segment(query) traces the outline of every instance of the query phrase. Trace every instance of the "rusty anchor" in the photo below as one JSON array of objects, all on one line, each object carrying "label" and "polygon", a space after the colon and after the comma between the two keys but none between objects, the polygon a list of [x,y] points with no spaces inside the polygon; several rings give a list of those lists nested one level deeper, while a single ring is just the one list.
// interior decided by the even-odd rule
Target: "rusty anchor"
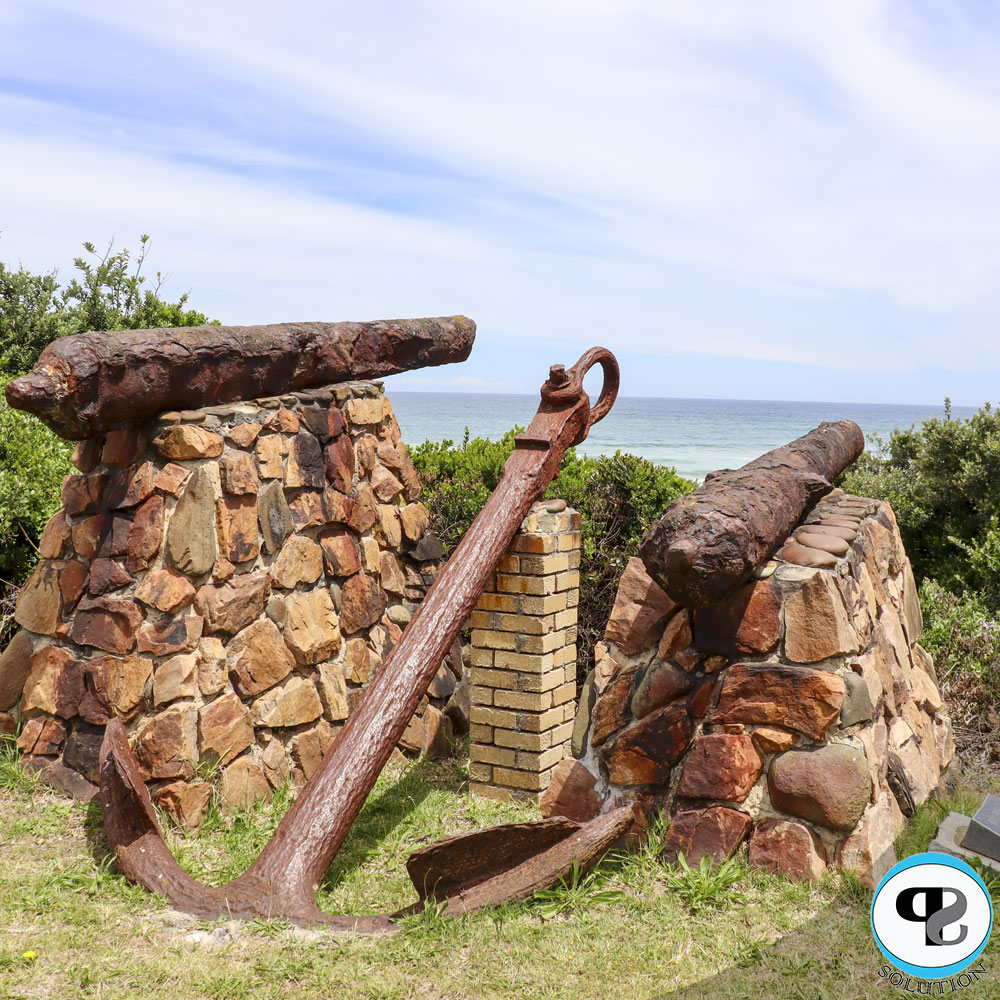
[{"label": "rusty anchor", "polygon": [[[107,724],[100,758],[100,796],[107,837],[125,877],[167,898],[176,908],[207,919],[283,917],[298,924],[319,924],[361,932],[385,932],[414,907],[383,915],[331,915],[317,908],[315,893],[440,663],[476,603],[526,514],[557,473],[565,450],[585,440],[589,427],[610,412],[619,387],[619,368],[611,351],[595,346],[568,369],[554,365],[541,389],[541,403],[528,429],[515,438],[515,446],[496,489],[448,561],[333,747],[296,799],[251,868],[224,886],[206,886],[191,878],[170,855],[122,722],[116,719]],[[499,826],[450,839],[416,852],[407,866],[420,897],[437,899],[449,915],[523,899],[568,873],[573,863],[588,867],[643,817],[626,805],[580,825],[567,820]],[[586,372],[600,363],[604,378],[598,401],[592,408],[582,385]]]}]

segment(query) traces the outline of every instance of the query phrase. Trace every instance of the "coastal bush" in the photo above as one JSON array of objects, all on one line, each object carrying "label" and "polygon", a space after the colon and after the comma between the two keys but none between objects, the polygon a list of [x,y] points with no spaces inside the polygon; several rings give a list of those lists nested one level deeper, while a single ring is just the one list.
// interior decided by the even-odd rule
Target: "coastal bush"
[{"label": "coastal bush", "polygon": [[35,417],[10,407],[2,396],[11,375],[0,376],[0,650],[4,647],[16,629],[13,612],[19,587],[38,559],[37,546],[46,522],[61,505],[62,478],[74,471],[70,461],[72,445],[55,435]]},{"label": "coastal bush", "polygon": [[498,441],[471,437],[467,427],[461,445],[456,446],[453,440],[433,441],[427,440],[409,450],[421,480],[423,501],[430,509],[436,533],[449,552],[458,543],[499,482],[503,466],[513,450],[515,435],[524,429],[518,426],[509,431]]},{"label": "coastal bush", "polygon": [[[41,275],[0,263],[0,392],[12,378],[31,369],[44,347],[59,337],[80,332],[197,325],[208,322],[205,314],[186,308],[187,294],[170,303],[159,295],[165,277],[157,271],[155,284],[149,288],[141,271],[147,255],[149,236],[142,235],[137,255],[125,248],[116,252],[111,244],[101,253],[89,242],[82,244],[87,256],[74,258],[75,277],[64,287],[59,286],[56,271]],[[0,607],[9,604],[16,589],[37,559],[37,544],[47,519],[59,508],[62,477],[73,471],[70,464],[71,445],[56,436],[35,418],[0,402]],[[0,627],[0,645],[5,639]]]},{"label": "coastal bush", "polygon": [[617,452],[614,456],[580,459],[574,456],[564,464],[559,476],[550,486],[547,495],[561,497],[581,513],[583,544],[578,622],[578,671],[583,679],[592,664],[592,647],[602,636],[612,607],[620,578],[630,558],[637,555],[640,543],[647,530],[673,500],[695,488],[695,483],[678,475],[673,468],[658,466],[636,455]]},{"label": "coastal bush", "polygon": [[[1000,623],[979,594],[966,591],[958,597],[933,580],[925,579],[920,584],[920,600],[924,618],[924,627],[920,641],[933,657],[939,681],[946,694],[955,723],[970,734],[992,734],[1000,725],[997,708],[1000,703]],[[993,760],[1000,760],[1000,746],[993,741]]]},{"label": "coastal bush", "polygon": [[127,247],[115,252],[112,242],[100,253],[90,241],[83,244],[87,257],[74,257],[73,266],[77,273],[65,288],[60,288],[55,269],[44,275],[33,274],[22,267],[14,269],[0,261],[0,371],[12,377],[30,370],[44,347],[57,338],[79,332],[137,329],[172,326],[194,326],[210,322],[204,314],[185,307],[189,296],[185,293],[174,303],[165,301],[159,294],[166,277],[157,271],[155,285],[149,288],[142,270],[148,251],[149,235],[141,235],[139,241],[140,247],[135,257]]},{"label": "coastal bush", "polygon": [[967,419],[952,418],[949,400],[945,400],[946,417],[929,419],[911,428],[894,430],[887,441],[874,436],[873,445],[842,477],[842,484],[849,492],[888,500],[894,509],[908,555],[918,578],[932,578],[953,593],[977,592],[992,611],[1000,610],[1000,425],[1000,415],[987,404]]},{"label": "coastal bush", "polygon": [[23,373],[31,368],[41,351],[47,344],[71,331],[70,323],[60,295],[55,273],[35,275],[22,268],[14,270],[0,262],[0,371],[10,376]]},{"label": "coastal bush", "polygon": [[[72,446],[54,434],[33,416],[10,407],[5,400],[0,399],[0,575],[7,581],[22,580],[37,559],[35,548],[45,524],[61,505],[60,495],[63,477],[73,471],[70,461]],[[0,377],[0,394],[5,389],[10,377]]]},{"label": "coastal bush", "polygon": [[[545,497],[560,497],[580,512],[583,541],[578,628],[578,667],[582,674],[589,670],[593,646],[603,633],[622,571],[630,558],[637,554],[642,535],[672,500],[695,486],[670,468],[658,466],[638,456],[620,453],[599,458],[583,457],[570,448],[564,457],[559,474],[546,491]],[[429,507],[438,535],[449,551],[456,545],[499,482],[502,469],[514,446],[514,436],[523,429],[517,426],[497,441],[470,437],[468,427],[460,446],[449,440],[438,442],[427,440],[410,450],[423,484],[422,500]]]},{"label": "coastal bush", "polygon": [[933,656],[939,677],[946,678],[957,669],[963,668],[981,674],[986,672],[1000,659],[1000,626],[979,595],[967,591],[958,597],[933,580],[925,579],[920,583],[920,602],[925,615],[924,627],[920,639],[921,643]]}]

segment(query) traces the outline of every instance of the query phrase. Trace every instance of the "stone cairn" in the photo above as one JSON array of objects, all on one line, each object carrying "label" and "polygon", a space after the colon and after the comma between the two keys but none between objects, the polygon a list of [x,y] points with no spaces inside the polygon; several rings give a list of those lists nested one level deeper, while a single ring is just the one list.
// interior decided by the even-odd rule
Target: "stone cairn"
[{"label": "stone cairn", "polygon": [[896,862],[893,841],[916,806],[943,789],[942,774],[954,755],[950,721],[940,695],[932,659],[917,641],[922,625],[916,587],[891,508],[886,502],[844,495],[838,489],[817,504],[774,557],[758,568],[751,580],[717,603],[694,610],[680,606],[655,582],[638,556],[627,565],[595,664],[581,692],[573,732],[573,756],[558,764],[541,802],[543,813],[585,820],[614,804],[638,799],[672,817],[666,840],[667,857],[681,853],[693,864],[706,855],[721,862],[747,837],[752,864],[796,878],[816,878],[828,865],[857,873],[870,887]]},{"label": "stone cairn", "polygon": [[[325,388],[188,411],[163,413],[146,425],[96,434],[79,443],[72,458],[80,474],[65,478],[62,509],[48,523],[40,544],[41,560],[23,590],[14,615],[21,629],[0,657],[0,729],[23,724],[18,742],[27,763],[55,785],[82,797],[94,796],[103,726],[113,715],[123,719],[156,801],[188,829],[199,825],[212,795],[211,784],[195,778],[218,770],[221,805],[232,810],[264,797],[289,778],[296,785],[308,780],[394,644],[437,570],[443,549],[429,529],[429,511],[418,501],[419,483],[388,400],[378,382],[352,381]],[[458,647],[440,668],[401,741],[403,748],[432,754],[445,749],[452,730],[467,731],[469,694]]]}]

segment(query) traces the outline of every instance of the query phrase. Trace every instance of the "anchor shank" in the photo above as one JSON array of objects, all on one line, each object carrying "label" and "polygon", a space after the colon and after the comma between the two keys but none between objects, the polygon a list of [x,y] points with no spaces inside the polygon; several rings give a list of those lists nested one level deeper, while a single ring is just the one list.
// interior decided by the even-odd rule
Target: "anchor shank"
[{"label": "anchor shank", "polygon": [[473,608],[531,506],[554,476],[566,447],[586,425],[590,407],[584,399],[540,415],[549,433],[549,448],[517,447],[505,467],[500,483],[446,564],[355,713],[349,718],[335,744],[289,810],[247,877],[274,883],[294,895],[312,895],[339,848],[438,667]]},{"label": "anchor shank", "polygon": [[[530,508],[554,478],[567,448],[584,440],[589,426],[608,412],[618,391],[618,366],[612,354],[603,348],[592,348],[570,369],[556,373],[542,388],[542,400],[528,431],[517,439],[498,486],[454,552],[328,754],[293,803],[255,863],[242,875],[223,887],[201,886],[182,871],[164,844],[149,796],[121,723],[114,719],[107,727],[101,754],[101,800],[108,837],[126,876],[163,895],[180,908],[201,915],[281,915],[299,922],[333,924],[361,931],[384,931],[389,925],[389,916],[334,916],[320,912],[315,903],[315,892],[430,682]],[[583,378],[590,366],[600,363],[605,376],[601,394],[593,409],[583,387]]]}]

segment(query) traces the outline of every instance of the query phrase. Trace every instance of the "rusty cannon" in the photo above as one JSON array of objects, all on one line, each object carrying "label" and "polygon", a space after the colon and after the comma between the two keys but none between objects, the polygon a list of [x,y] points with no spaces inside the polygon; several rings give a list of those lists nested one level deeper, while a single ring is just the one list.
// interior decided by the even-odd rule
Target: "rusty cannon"
[{"label": "rusty cannon", "polygon": [[751,578],[753,571],[776,551],[805,513],[833,488],[832,481],[859,457],[864,447],[864,436],[858,425],[849,420],[825,423],[785,446],[772,450],[736,470],[723,470],[710,474],[699,488],[673,502],[664,515],[649,529],[640,546],[640,555],[651,576],[678,603],[691,609],[711,605]]},{"label": "rusty cannon", "polygon": [[[100,798],[108,839],[123,873],[186,912],[210,919],[225,915],[240,918],[280,916],[294,922],[365,932],[388,932],[412,907],[393,914],[333,915],[321,911],[314,900],[317,889],[432,678],[530,508],[556,474],[566,449],[583,441],[590,427],[609,412],[617,395],[619,375],[616,359],[606,348],[592,348],[569,369],[554,365],[541,389],[541,402],[528,429],[516,437],[514,451],[505,466],[499,485],[449,559],[334,744],[281,821],[270,841],[247,871],[226,885],[209,886],[192,879],[170,855],[122,722],[108,722],[100,756]],[[574,863],[587,868],[644,817],[626,805],[582,824],[560,819],[496,827],[450,839],[417,852],[407,866],[420,899],[436,898],[449,915],[526,898],[568,873]],[[593,407],[583,387],[584,374],[596,364],[603,368],[604,385]]]},{"label": "rusty cannon", "polygon": [[164,411],[190,409],[308,389],[347,380],[377,378],[416,368],[463,361],[469,356],[475,337],[475,322],[463,316],[338,323],[307,322],[249,326],[214,326],[74,334],[54,341],[44,349],[32,371],[8,383],[5,395],[10,406],[31,412],[62,437],[79,441],[102,431],[140,424]]}]

